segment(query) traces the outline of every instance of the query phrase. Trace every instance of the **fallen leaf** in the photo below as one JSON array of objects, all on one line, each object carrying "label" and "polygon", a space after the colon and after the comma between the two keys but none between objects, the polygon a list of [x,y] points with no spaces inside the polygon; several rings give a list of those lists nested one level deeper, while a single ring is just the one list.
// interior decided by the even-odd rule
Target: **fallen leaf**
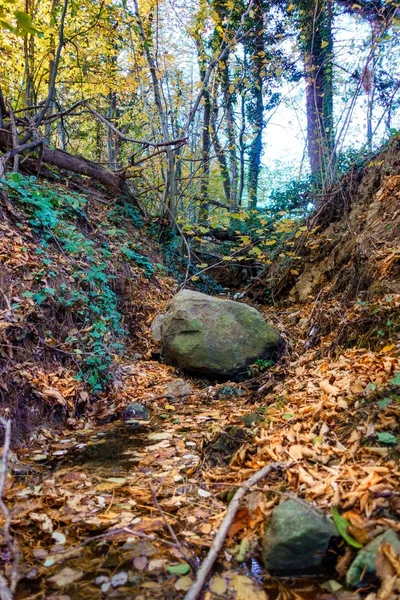
[{"label": "fallen leaf", "polygon": [[61,544],[65,544],[66,542],[66,537],[62,532],[58,532],[56,531],[52,533],[52,539],[54,539],[57,543]]},{"label": "fallen leaf", "polygon": [[267,596],[265,592],[260,588],[248,577],[241,575],[236,575],[230,582],[232,588],[236,593],[235,600],[267,600]]},{"label": "fallen leaf", "polygon": [[319,384],[321,389],[326,393],[329,395],[335,396],[339,395],[340,391],[336,386],[330,384],[328,380],[321,380]]},{"label": "fallen leaf", "polygon": [[115,574],[111,579],[111,584],[113,588],[119,587],[126,584],[128,581],[128,575],[126,572],[122,571],[120,572]]},{"label": "fallen leaf", "polygon": [[29,514],[29,516],[32,520],[37,521],[40,525],[41,528],[44,532],[51,533],[53,532],[53,524],[51,520],[46,513],[37,513],[33,512]]},{"label": "fallen leaf", "polygon": [[62,588],[72,583],[81,579],[84,573],[81,571],[75,570],[71,568],[66,567],[58,573],[51,577],[47,581],[51,584],[57,587]]},{"label": "fallen leaf", "polygon": [[223,596],[226,592],[227,588],[227,584],[225,580],[221,577],[217,576],[214,576],[210,581],[209,588],[211,592],[217,595]]},{"label": "fallen leaf", "polygon": [[186,575],[186,576],[181,577],[176,581],[175,586],[174,586],[177,591],[188,591],[192,585],[193,584],[193,580],[190,576]]},{"label": "fallen leaf", "polygon": [[133,559],[133,565],[137,570],[142,571],[146,569],[148,562],[147,558],[144,556],[139,556]]},{"label": "fallen leaf", "polygon": [[185,575],[190,572],[190,565],[187,563],[182,563],[178,565],[167,565],[166,567],[166,571],[172,574],[179,575]]}]

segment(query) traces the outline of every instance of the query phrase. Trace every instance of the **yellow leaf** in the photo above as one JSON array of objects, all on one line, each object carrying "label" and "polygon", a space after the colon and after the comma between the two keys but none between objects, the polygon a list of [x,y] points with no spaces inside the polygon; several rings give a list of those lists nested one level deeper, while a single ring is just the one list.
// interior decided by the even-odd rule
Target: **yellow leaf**
[{"label": "yellow leaf", "polygon": [[225,596],[224,595],[227,589],[227,584],[225,580],[221,577],[217,576],[215,576],[210,580],[209,587],[210,591],[214,594],[221,596]]},{"label": "yellow leaf", "polygon": [[290,273],[293,275],[298,275],[299,273],[297,270],[293,269],[291,271],[290,269]]},{"label": "yellow leaf", "polygon": [[321,43],[321,49],[322,49],[328,46],[330,44],[325,40],[324,39]]},{"label": "yellow leaf", "polygon": [[381,351],[383,353],[387,353],[394,349],[396,347],[395,344],[391,344],[383,347]]}]

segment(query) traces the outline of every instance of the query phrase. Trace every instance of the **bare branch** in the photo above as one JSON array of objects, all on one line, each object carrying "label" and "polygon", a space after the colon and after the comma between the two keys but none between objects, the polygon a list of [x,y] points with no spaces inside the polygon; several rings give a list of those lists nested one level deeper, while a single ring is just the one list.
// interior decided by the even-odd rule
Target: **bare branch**
[{"label": "bare branch", "polygon": [[200,594],[203,587],[210,573],[214,563],[219,553],[222,548],[226,537],[243,498],[248,491],[261,480],[273,472],[286,469],[291,465],[280,463],[272,463],[265,466],[254,474],[242,484],[235,494],[229,505],[228,509],[208,554],[197,573],[196,579],[184,598],[184,600],[196,600]]}]

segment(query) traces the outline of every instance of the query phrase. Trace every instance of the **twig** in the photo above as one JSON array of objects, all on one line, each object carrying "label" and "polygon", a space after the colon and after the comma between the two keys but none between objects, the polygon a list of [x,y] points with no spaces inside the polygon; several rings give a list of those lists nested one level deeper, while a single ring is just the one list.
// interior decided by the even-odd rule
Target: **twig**
[{"label": "twig", "polygon": [[114,126],[112,122],[90,106],[86,101],[81,102],[86,108],[90,112],[95,116],[124,141],[141,144],[141,145],[153,147],[157,148],[162,147],[168,148],[166,147],[177,145],[179,148],[187,143],[187,137],[182,137],[179,139],[170,140],[161,142],[154,142],[147,140],[141,140],[133,139],[124,135],[118,128]]},{"label": "twig", "polygon": [[0,596],[1,600],[12,600],[19,578],[19,554],[16,542],[12,537],[10,531],[10,524],[11,522],[9,510],[4,501],[3,496],[7,475],[8,463],[11,439],[11,420],[6,420],[0,416],[0,423],[4,428],[5,432],[0,472],[0,510],[4,516],[4,522],[3,531],[4,539],[12,561],[12,566],[9,584],[3,574],[0,574]]},{"label": "twig", "polygon": [[150,491],[152,495],[155,504],[165,525],[174,541],[176,546],[189,565],[194,569],[195,566],[193,561],[187,553],[180,542],[171,526],[166,517],[159,503],[155,492],[151,485],[149,485]]},{"label": "twig", "polygon": [[265,466],[240,485],[243,487],[238,489],[229,505],[228,509],[208,554],[197,573],[196,580],[186,594],[183,600],[196,600],[201,592],[204,585],[216,559],[221,549],[241,502],[247,491],[261,480],[272,472],[286,469],[291,465],[288,463],[272,463]]}]

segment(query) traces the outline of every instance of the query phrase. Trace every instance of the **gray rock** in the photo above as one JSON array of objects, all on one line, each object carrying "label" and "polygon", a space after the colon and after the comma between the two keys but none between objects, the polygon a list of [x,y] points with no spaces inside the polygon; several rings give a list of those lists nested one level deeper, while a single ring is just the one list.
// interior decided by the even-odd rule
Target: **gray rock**
[{"label": "gray rock", "polygon": [[396,553],[400,553],[400,541],[394,530],[387,530],[385,533],[381,534],[359,551],[356,557],[352,563],[346,575],[346,583],[349,587],[354,588],[360,587],[362,584],[375,576],[375,561],[378,550],[381,544],[391,544]]},{"label": "gray rock", "polygon": [[259,359],[277,358],[283,345],[283,340],[278,331],[269,326],[257,310],[244,304],[228,300],[224,300],[188,290],[183,290],[175,296],[161,323],[161,353],[166,363],[175,364],[188,371],[227,378],[245,375],[249,366]]},{"label": "gray rock", "polygon": [[333,522],[320,511],[312,506],[292,500],[287,500],[273,509],[264,537],[262,554],[264,565],[268,572],[277,577],[283,577],[322,576],[326,575],[326,555],[331,539],[340,536]]},{"label": "gray rock", "polygon": [[168,383],[166,386],[166,391],[167,397],[180,398],[188,396],[192,394],[193,390],[192,386],[187,382],[181,379],[177,379]]},{"label": "gray rock", "polygon": [[131,420],[141,420],[145,421],[149,420],[149,412],[147,408],[143,405],[137,402],[133,402],[128,404],[122,416],[124,420],[128,421]]},{"label": "gray rock", "polygon": [[224,386],[218,390],[217,394],[217,398],[219,399],[223,399],[229,397],[239,397],[245,394],[245,392],[241,389],[227,385]]},{"label": "gray rock", "polygon": [[161,340],[161,325],[164,319],[165,315],[161,314],[158,314],[154,319],[151,326],[151,331],[152,339],[156,342],[160,342]]}]

